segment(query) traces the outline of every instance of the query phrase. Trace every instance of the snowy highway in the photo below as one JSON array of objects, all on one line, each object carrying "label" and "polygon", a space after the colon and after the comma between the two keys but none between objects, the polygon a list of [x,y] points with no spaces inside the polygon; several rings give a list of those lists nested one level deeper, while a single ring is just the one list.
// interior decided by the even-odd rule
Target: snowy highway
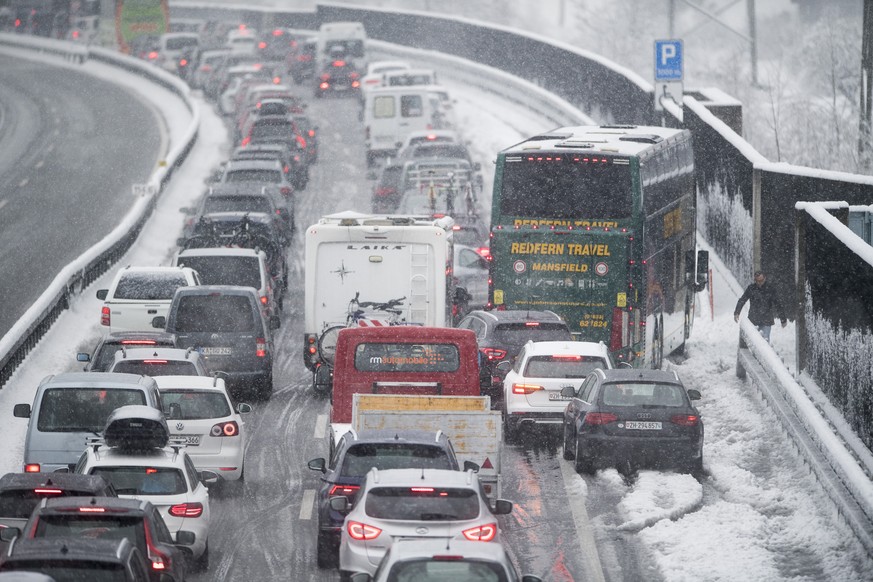
[{"label": "snowy highway", "polygon": [[[738,329],[731,316],[740,287],[714,259],[713,308],[706,293],[699,294],[697,317],[685,357],[669,362],[688,386],[704,394],[699,406],[706,428],[703,477],[643,470],[627,479],[612,469],[582,478],[561,457],[561,435],[553,434],[504,447],[504,496],[517,502],[513,513],[499,520],[507,545],[522,571],[551,580],[873,580],[873,562],[846,527],[776,419],[751,386],[734,375]],[[291,287],[276,340],[275,389],[271,402],[259,404],[246,421],[250,437],[246,458],[246,487],[241,497],[214,496],[212,509],[210,570],[197,580],[338,580],[337,572],[319,571],[315,565],[315,515],[312,496],[318,485],[317,474],[307,469],[305,461],[328,453],[323,427],[328,404],[309,393],[310,378],[301,358],[302,242],[299,236],[290,249]],[[356,101],[344,99],[310,100],[309,112],[320,128],[320,159],[297,203],[298,228],[307,226],[324,214],[347,209],[368,210],[371,184],[366,179],[362,132]],[[75,352],[91,350],[100,333],[99,304],[93,293],[114,274],[113,269],[76,299],[0,393],[0,405],[6,429],[0,459],[0,473],[21,470],[25,421],[10,416],[13,404],[32,400],[33,389],[44,375],[77,369]],[[168,264],[184,217],[178,208],[190,205],[204,189],[204,180],[230,150],[225,124],[206,102],[202,102],[201,134],[186,164],[173,176],[140,240],[124,259],[124,264]],[[497,150],[552,126],[534,114],[462,86],[451,86],[463,132],[484,167],[487,193],[491,178],[487,173]],[[165,107],[170,99],[144,82],[124,74],[117,79]],[[792,328],[773,330],[775,346],[791,343]],[[184,113],[170,110],[171,135]],[[155,150],[142,154],[154,160]]]}]

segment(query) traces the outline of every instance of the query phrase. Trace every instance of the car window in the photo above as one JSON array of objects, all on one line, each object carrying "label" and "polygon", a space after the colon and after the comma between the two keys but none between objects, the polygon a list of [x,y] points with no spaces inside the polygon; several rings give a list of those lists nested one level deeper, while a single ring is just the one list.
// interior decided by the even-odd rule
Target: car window
[{"label": "car window", "polygon": [[155,507],[150,510],[150,522],[157,534],[158,539],[163,543],[173,544],[175,543],[171,534],[162,517]]},{"label": "car window", "polygon": [[187,286],[187,279],[183,274],[127,273],[120,278],[113,295],[114,299],[135,300],[171,300],[177,288]]},{"label": "car window", "polygon": [[600,357],[576,355],[558,356],[548,356],[533,356],[528,359],[523,375],[530,378],[583,378],[596,368],[606,368],[606,361]]},{"label": "car window", "polygon": [[603,404],[611,406],[638,406],[675,407],[684,407],[686,403],[683,387],[673,384],[623,382],[625,383],[608,383],[603,385],[602,396]]},{"label": "car window", "polygon": [[453,344],[374,343],[361,343],[356,346],[355,353],[355,369],[364,372],[453,372],[458,370],[460,366],[460,358],[457,346]]},{"label": "car window", "polygon": [[153,376],[180,375],[199,375],[199,372],[194,362],[184,361],[161,360],[157,359],[155,361],[143,360],[125,360],[117,362],[110,371],[114,372]]},{"label": "car window", "polygon": [[146,546],[145,534],[141,516],[118,515],[107,512],[99,513],[70,513],[61,514],[41,514],[31,535],[36,538],[79,537],[89,539],[120,540],[124,538],[128,538],[141,548]]},{"label": "car window", "polygon": [[185,469],[187,473],[191,491],[195,490],[200,482],[199,474],[192,461],[190,457],[187,453],[183,453],[184,457],[184,461]]},{"label": "car window", "polygon": [[393,564],[387,575],[387,582],[453,582],[459,580],[474,580],[478,582],[512,582],[507,577],[504,567],[498,563],[481,560],[470,559],[436,560],[432,558],[417,558],[398,561]]},{"label": "car window", "polygon": [[102,476],[113,485],[119,495],[172,495],[185,493],[188,489],[181,471],[175,468],[140,466],[98,466],[91,469],[90,474]]},{"label": "car window", "polygon": [[422,98],[417,95],[402,95],[400,99],[400,106],[401,116],[405,118],[420,117],[423,115],[423,105]]},{"label": "car window", "polygon": [[424,487],[376,487],[367,492],[365,503],[365,513],[369,516],[382,519],[424,521],[453,521],[474,519],[480,515],[480,497],[474,489],[422,486]]},{"label": "car window", "polygon": [[373,105],[373,114],[375,118],[393,118],[395,115],[395,100],[393,96],[378,96],[374,98]]},{"label": "car window", "polygon": [[420,444],[406,443],[360,443],[350,447],[345,455],[340,473],[344,476],[365,476],[370,469],[374,467],[380,470],[406,468],[426,468],[454,470],[450,459],[445,450],[440,447]]},{"label": "car window", "polygon": [[233,170],[226,172],[223,182],[229,183],[256,182],[267,183],[278,183],[282,181],[282,173],[280,170],[260,169],[248,169],[244,170]]},{"label": "car window", "polygon": [[562,323],[530,322],[519,322],[517,323],[501,323],[496,326],[494,332],[494,339],[497,343],[512,346],[521,346],[530,341],[550,341],[571,340],[572,336],[566,325]]},{"label": "car window", "polygon": [[203,285],[224,285],[245,286],[259,289],[263,286],[260,260],[255,256],[187,256],[179,258],[177,262],[181,265],[192,268],[199,273]]},{"label": "car window", "polygon": [[113,388],[108,390],[104,388],[59,388],[45,390],[40,405],[37,429],[41,432],[101,432],[104,428],[109,414],[120,406],[131,405],[146,405],[145,395],[142,390]]},{"label": "car window", "polygon": [[269,198],[258,196],[208,196],[205,201],[202,213],[227,212],[250,212],[271,213],[274,207]]},{"label": "car window", "polygon": [[162,395],[165,405],[168,407],[177,403],[179,407],[179,415],[172,418],[180,420],[188,420],[218,418],[228,417],[232,412],[224,394],[218,392],[208,391],[180,390],[163,390]]},{"label": "car window", "polygon": [[471,268],[477,268],[487,270],[488,268],[488,264],[483,257],[482,257],[476,252],[469,249],[461,249],[459,253],[459,258],[458,263],[460,267]]},{"label": "car window", "polygon": [[597,381],[597,376],[589,376],[580,387],[577,393],[578,398],[586,402],[591,402],[590,398],[593,390],[596,385]]},{"label": "car window", "polygon": [[216,296],[195,295],[180,298],[176,315],[175,332],[212,332],[216,333],[225,332],[252,332],[256,330],[254,315],[249,297],[241,295],[226,295]]}]

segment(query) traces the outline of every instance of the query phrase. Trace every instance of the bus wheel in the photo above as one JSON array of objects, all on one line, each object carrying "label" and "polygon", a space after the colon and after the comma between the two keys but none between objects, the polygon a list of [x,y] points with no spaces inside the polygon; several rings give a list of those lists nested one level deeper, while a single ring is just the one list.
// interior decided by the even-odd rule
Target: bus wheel
[{"label": "bus wheel", "polygon": [[663,352],[664,348],[663,344],[664,340],[663,335],[663,320],[659,317],[656,321],[653,337],[652,354],[652,368],[657,370],[662,368],[663,361]]}]

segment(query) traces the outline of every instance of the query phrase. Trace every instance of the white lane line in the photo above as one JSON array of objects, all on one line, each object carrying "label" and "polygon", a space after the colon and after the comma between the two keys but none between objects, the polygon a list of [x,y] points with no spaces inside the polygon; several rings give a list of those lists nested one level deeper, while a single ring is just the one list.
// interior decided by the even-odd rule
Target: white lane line
[{"label": "white lane line", "polygon": [[45,164],[45,160],[41,160],[35,164],[35,168],[41,168]]},{"label": "white lane line", "polygon": [[315,425],[314,436],[315,439],[321,439],[325,438],[328,421],[328,415],[324,414],[318,414]]},{"label": "white lane line", "polygon": [[8,199],[3,199],[1,200],[0,201],[0,210],[8,204]]},{"label": "white lane line", "polygon": [[19,188],[22,187],[26,186],[29,182],[29,179],[26,178],[19,182],[18,186]]},{"label": "white lane line", "polygon": [[47,153],[49,153],[53,151],[55,147],[54,144],[50,144],[46,149]]},{"label": "white lane line", "polygon": [[582,554],[581,561],[585,566],[585,573],[579,578],[591,582],[604,582],[605,578],[597,550],[592,529],[585,504],[585,496],[579,492],[580,484],[574,481],[582,479],[572,467],[572,463],[558,459],[565,487],[568,504],[571,510],[577,531],[577,536]]},{"label": "white lane line", "polygon": [[304,491],[302,499],[299,517],[300,520],[310,520],[312,516],[315,499],[315,489],[308,489]]}]

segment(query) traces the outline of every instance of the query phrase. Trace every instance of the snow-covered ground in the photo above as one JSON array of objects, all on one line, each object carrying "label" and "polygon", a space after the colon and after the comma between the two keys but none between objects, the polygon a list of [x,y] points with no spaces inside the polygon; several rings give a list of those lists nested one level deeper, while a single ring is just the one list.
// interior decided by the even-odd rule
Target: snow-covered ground
[{"label": "snow-covered ground", "polygon": [[[738,333],[732,314],[741,287],[715,259],[711,308],[708,292],[700,293],[698,315],[686,360],[673,365],[687,385],[704,393],[700,408],[706,425],[705,466],[708,475],[702,483],[687,475],[643,471],[630,485],[613,469],[585,478],[566,470],[568,495],[585,501],[596,491],[598,498],[615,498],[619,522],[591,521],[597,535],[635,532],[666,580],[873,580],[873,563],[831,509],[830,504],[773,415],[749,385],[736,378],[734,371]],[[0,393],[0,406],[6,422],[0,457],[0,474],[21,469],[26,420],[11,418],[12,404],[31,401],[35,387],[44,375],[76,369],[75,351],[89,351],[101,330],[96,322],[99,305],[92,290],[105,286],[112,271],[76,299]],[[184,217],[178,207],[191,206],[212,168],[226,157],[227,136],[223,122],[203,103],[201,135],[187,162],[175,175],[138,243],[125,258],[124,264],[165,264],[169,259]],[[543,129],[536,118],[460,87],[449,87],[458,100],[459,118],[479,157],[487,162],[497,149]],[[115,77],[157,103],[174,103],[165,93],[133,77]],[[773,344],[790,359],[794,329],[773,328]],[[181,107],[169,109],[170,126],[184,124],[187,113]],[[91,63],[85,71],[101,75],[112,74]],[[613,565],[609,556],[600,556],[605,569]],[[511,126],[501,120],[512,118]]]}]

